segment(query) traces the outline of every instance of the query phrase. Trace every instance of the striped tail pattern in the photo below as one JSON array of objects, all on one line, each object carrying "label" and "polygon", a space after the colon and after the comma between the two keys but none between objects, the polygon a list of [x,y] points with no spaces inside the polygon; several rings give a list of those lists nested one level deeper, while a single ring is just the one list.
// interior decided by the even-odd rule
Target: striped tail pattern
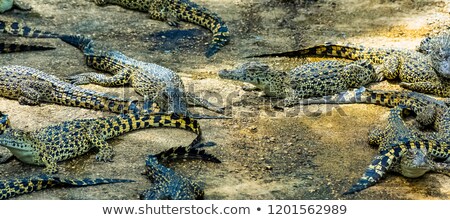
[{"label": "striped tail pattern", "polygon": [[56,186],[70,186],[77,187],[97,185],[104,184],[121,183],[134,182],[133,180],[119,179],[95,178],[91,179],[91,178],[78,179],[70,178],[63,178],[56,176],[41,174],[43,175],[36,176],[13,179],[7,180],[0,180],[0,199],[8,199],[15,196],[29,193]]},{"label": "striped tail pattern", "polygon": [[49,50],[55,49],[55,48],[50,46],[34,45],[19,44],[11,43],[0,43],[0,53],[10,53],[15,52],[30,51]]},{"label": "striped tail pattern", "polygon": [[0,19],[0,32],[7,33],[12,35],[25,37],[32,38],[59,38],[59,34],[43,31],[38,30],[27,26],[18,22],[2,21]]},{"label": "striped tail pattern", "polygon": [[209,45],[207,50],[204,55],[209,58],[215,54],[219,50],[229,42],[230,38],[228,27],[226,25],[218,15],[210,11],[206,8],[192,2],[184,0],[176,0],[170,3],[169,7],[173,7],[172,10],[176,13],[178,18],[181,20],[187,21],[204,27],[210,30],[213,34],[213,40]]}]

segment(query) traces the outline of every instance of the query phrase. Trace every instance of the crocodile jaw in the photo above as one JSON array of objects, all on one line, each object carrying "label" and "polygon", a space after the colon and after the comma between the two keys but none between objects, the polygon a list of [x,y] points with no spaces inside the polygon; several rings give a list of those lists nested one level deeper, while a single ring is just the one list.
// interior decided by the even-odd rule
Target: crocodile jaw
[{"label": "crocodile jaw", "polygon": [[251,80],[247,78],[245,73],[243,71],[235,70],[220,70],[218,74],[220,78],[227,79],[241,81],[246,82],[250,82]]},{"label": "crocodile jaw", "polygon": [[427,172],[431,170],[429,167],[415,167],[417,168],[406,167],[402,166],[401,169],[402,172],[400,173],[404,176],[410,178],[417,178],[422,176]]},{"label": "crocodile jaw", "polygon": [[37,152],[24,149],[12,148],[8,148],[10,151],[16,158],[25,163],[33,165],[43,165],[43,164],[42,160],[36,161],[36,158],[39,158],[36,153]]},{"label": "crocodile jaw", "polygon": [[0,13],[2,13],[11,9],[13,5],[13,0],[0,0]]}]

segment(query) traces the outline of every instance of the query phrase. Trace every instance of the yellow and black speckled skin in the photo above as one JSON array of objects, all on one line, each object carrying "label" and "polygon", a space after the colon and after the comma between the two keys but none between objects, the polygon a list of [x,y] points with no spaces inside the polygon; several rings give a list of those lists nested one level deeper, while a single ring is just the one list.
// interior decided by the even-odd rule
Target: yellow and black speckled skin
[{"label": "yellow and black speckled skin", "polygon": [[23,162],[34,165],[45,165],[45,173],[57,173],[57,162],[69,159],[84,154],[94,147],[100,150],[96,156],[97,161],[111,161],[114,155],[112,147],[105,141],[134,130],[155,127],[169,127],[178,128],[194,132],[198,135],[192,144],[198,143],[201,139],[201,132],[200,127],[196,120],[176,114],[153,113],[155,114],[125,114],[117,116],[106,117],[91,119],[82,119],[64,122],[39,129],[31,132],[27,132],[9,127],[7,126],[8,122],[7,115],[1,115],[2,128],[5,128],[0,136],[0,144],[10,150],[14,156]]},{"label": "yellow and black speckled skin", "polygon": [[162,112],[173,112],[183,114],[189,114],[187,107],[189,102],[219,113],[223,113],[223,108],[217,107],[205,100],[192,94],[184,91],[184,85],[180,77],[173,71],[162,66],[133,59],[115,50],[105,51],[94,51],[94,40],[80,36],[66,35],[60,39],[82,50],[85,56],[86,64],[96,69],[109,72],[114,75],[111,77],[96,73],[86,73],[73,76],[67,79],[76,85],[92,83],[104,86],[114,86],[123,85],[128,83],[133,87],[136,92],[144,97],[144,102],[154,101],[160,107]]},{"label": "yellow and black speckled skin", "polygon": [[93,0],[96,4],[101,6],[111,4],[119,5],[125,8],[149,13],[150,17],[151,18],[156,20],[167,21],[172,25],[176,25],[178,20],[190,22],[204,27],[210,30],[213,34],[213,40],[210,44],[208,49],[205,54],[206,57],[210,57],[216,53],[219,49],[228,43],[229,39],[229,33],[228,28],[219,16],[205,8],[188,0]]},{"label": "yellow and black speckled skin", "polygon": [[[407,177],[416,178],[431,170],[438,171],[442,171],[443,167],[449,166],[437,166],[432,160],[432,158],[446,159],[450,157],[450,142],[446,139],[431,139],[424,136],[418,136],[418,133],[412,132],[405,124],[401,116],[403,110],[405,106],[400,105],[391,110],[388,120],[388,124],[385,130],[381,132],[377,131],[374,137],[369,136],[370,143],[379,145],[379,154],[373,160],[359,181],[343,194],[352,194],[363,190],[375,184],[384,176],[387,171],[391,170],[396,171]],[[429,155],[430,159],[427,158]]]},{"label": "yellow and black speckled skin", "polygon": [[437,130],[437,125],[445,122],[442,118],[442,112],[448,109],[446,103],[421,93],[410,91],[398,91],[376,90],[371,90],[361,86],[360,88],[346,91],[332,96],[301,100],[300,104],[350,104],[355,103],[374,104],[389,107],[394,107],[398,105],[402,105],[414,112],[417,116],[417,121],[426,126],[434,124],[434,125]]},{"label": "yellow and black speckled skin", "polygon": [[417,120],[423,125],[431,125],[434,123],[434,127],[438,127],[438,124],[445,123],[446,120],[442,118],[443,116],[442,112],[447,111],[448,107],[444,102],[420,93],[407,91],[394,91],[372,90],[367,89],[362,93],[361,98],[358,102],[367,103],[390,107],[394,107],[400,105],[404,106],[408,109],[414,112],[417,116]]},{"label": "yellow and black speckled skin", "polygon": [[283,56],[289,57],[306,56],[318,56],[335,57],[356,60],[369,60],[375,64],[381,64],[375,69],[387,79],[398,79],[402,82],[400,85],[405,88],[419,92],[433,94],[444,97],[450,97],[449,83],[440,76],[446,73],[436,72],[434,66],[435,59],[426,54],[410,50],[374,48],[369,48],[361,46],[342,45],[334,44],[324,44],[289,52],[278,53],[258,55],[252,57],[260,57]]},{"label": "yellow and black speckled skin", "polygon": [[88,178],[63,178],[55,176],[46,175],[42,174],[42,175],[14,179],[4,180],[0,180],[0,199],[4,200],[15,196],[29,193],[57,186],[66,186],[79,187],[96,185],[117,183],[134,182],[133,180],[119,179],[96,178],[92,179]]},{"label": "yellow and black speckled skin", "polygon": [[266,95],[279,98],[284,98],[284,106],[291,106],[297,104],[303,99],[313,97],[319,97],[336,94],[347,90],[350,88],[357,88],[370,83],[379,81],[379,77],[376,73],[370,62],[364,60],[352,62],[335,61],[324,61],[311,63],[300,66],[288,72],[284,72],[271,69],[268,65],[257,62],[252,62],[246,63],[234,70],[223,70],[218,73],[221,78],[241,81],[251,83],[265,92]]},{"label": "yellow and black speckled skin", "polygon": [[8,43],[0,43],[0,53],[10,53],[17,52],[30,51],[49,50],[55,49],[54,47],[39,45],[28,45],[24,44]]},{"label": "yellow and black speckled skin", "polygon": [[139,112],[138,101],[125,98],[121,98],[72,85],[59,79],[54,76],[29,67],[10,65],[12,66],[4,66],[0,67],[0,96],[18,100],[20,104],[35,105],[45,102],[50,103],[55,103],[68,106],[80,107],[118,113]]}]

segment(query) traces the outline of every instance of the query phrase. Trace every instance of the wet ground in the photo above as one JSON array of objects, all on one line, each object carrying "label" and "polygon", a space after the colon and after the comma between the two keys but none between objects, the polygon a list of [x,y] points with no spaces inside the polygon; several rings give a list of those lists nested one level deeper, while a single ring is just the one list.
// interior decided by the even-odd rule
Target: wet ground
[{"label": "wet ground", "polygon": [[[234,119],[226,120],[201,120],[205,140],[217,142],[217,146],[207,150],[222,160],[221,164],[193,161],[170,164],[176,171],[204,184],[206,199],[448,199],[450,195],[449,177],[439,174],[427,174],[421,179],[407,179],[391,173],[377,185],[353,196],[341,196],[343,192],[358,180],[376,152],[367,142],[368,130],[386,123],[388,108],[368,105],[315,105],[288,109],[281,111],[272,109],[267,98],[260,93],[243,91],[241,83],[219,79],[217,71],[251,60],[242,57],[258,53],[289,50],[325,42],[348,42],[375,47],[396,47],[414,49],[424,37],[450,27],[450,2],[434,0],[379,0],[375,1],[335,0],[302,1],[298,0],[196,0],[201,4],[218,13],[228,25],[232,35],[231,42],[210,60],[202,56],[212,36],[208,31],[192,24],[182,23],[179,31],[163,22],[148,19],[147,14],[123,9],[117,6],[99,7],[90,1],[70,0],[28,0],[34,9],[30,12],[10,11],[0,16],[1,19],[24,20],[29,26],[60,33],[74,33],[86,35],[133,58],[162,65],[172,69],[181,75],[188,90],[193,91],[213,102],[227,107],[227,113]],[[138,193],[152,185],[143,175],[145,155],[190,142],[195,135],[181,130],[171,129],[148,129],[124,135],[109,142],[117,152],[113,163],[94,162],[95,152],[60,164],[62,175],[81,177],[112,177],[133,179],[138,182],[83,188],[56,188],[18,197],[16,199],[138,199]],[[14,39],[1,34],[0,38],[10,41],[37,41],[57,46],[56,50],[31,53],[1,54],[0,65],[15,64],[33,67],[63,78],[77,73],[94,71],[84,65],[80,51],[57,40]],[[69,119],[96,117],[110,114],[96,111],[48,104],[37,106],[20,106],[17,101],[0,98],[0,110],[10,115],[13,127],[31,130]],[[15,159],[6,164],[0,164],[1,179],[39,173],[43,168],[25,165]],[[280,69],[289,69],[313,59],[270,58],[260,60]],[[107,88],[89,85],[84,87],[115,94],[138,95],[128,88]],[[397,85],[384,82],[373,87],[385,89],[400,89]],[[194,108],[194,113],[215,114],[202,109]]]}]

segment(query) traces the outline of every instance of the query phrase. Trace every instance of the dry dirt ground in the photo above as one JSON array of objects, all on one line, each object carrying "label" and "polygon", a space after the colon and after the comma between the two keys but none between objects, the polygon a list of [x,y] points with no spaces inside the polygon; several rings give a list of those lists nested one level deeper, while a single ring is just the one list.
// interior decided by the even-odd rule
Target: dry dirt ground
[{"label": "dry dirt ground", "polygon": [[[192,24],[182,23],[181,32],[163,22],[149,19],[145,13],[127,10],[117,6],[98,7],[92,2],[84,0],[28,0],[34,9],[30,12],[10,11],[0,16],[1,19],[23,20],[30,26],[60,33],[74,33],[86,35],[133,58],[162,65],[181,74],[187,88],[227,108],[227,113],[234,119],[226,120],[201,120],[205,140],[217,142],[217,146],[207,150],[222,160],[221,164],[193,161],[170,164],[176,171],[204,184],[206,199],[448,199],[450,195],[449,177],[433,173],[418,179],[408,179],[390,173],[379,184],[353,196],[341,196],[343,192],[358,180],[376,152],[367,142],[367,134],[371,128],[386,124],[388,108],[368,105],[316,105],[279,111],[270,108],[269,100],[258,92],[247,92],[242,89],[243,84],[218,78],[217,72],[249,60],[245,56],[258,53],[289,50],[325,42],[348,42],[376,47],[396,47],[414,49],[423,37],[450,27],[450,4],[443,0],[381,0],[369,1],[347,0],[195,0],[219,14],[228,25],[232,36],[230,43],[211,59],[204,58],[203,53],[212,36],[208,31]],[[60,174],[78,177],[112,177],[133,179],[138,182],[83,188],[57,188],[20,196],[15,199],[137,199],[139,192],[150,187],[150,183],[141,173],[146,155],[192,141],[194,135],[181,130],[171,129],[148,129],[124,135],[109,142],[115,149],[116,155],[112,163],[94,162],[95,151],[79,158],[60,163]],[[15,64],[33,67],[62,78],[81,72],[94,71],[85,65],[80,51],[57,40],[16,39],[1,34],[8,41],[37,41],[55,45],[57,49],[44,52],[1,54],[0,65]],[[9,114],[14,127],[26,130],[32,130],[65,120],[101,116],[109,113],[48,104],[37,106],[20,106],[17,101],[0,98],[0,111]],[[43,168],[25,165],[15,159],[6,164],[0,164],[0,175],[2,179],[39,173]],[[259,60],[280,69],[290,69],[312,59],[271,58]],[[137,96],[130,88],[105,88],[88,84],[84,87],[117,94]],[[400,89],[395,83],[382,82],[377,88]],[[195,108],[194,113],[214,114],[205,110]]]}]

